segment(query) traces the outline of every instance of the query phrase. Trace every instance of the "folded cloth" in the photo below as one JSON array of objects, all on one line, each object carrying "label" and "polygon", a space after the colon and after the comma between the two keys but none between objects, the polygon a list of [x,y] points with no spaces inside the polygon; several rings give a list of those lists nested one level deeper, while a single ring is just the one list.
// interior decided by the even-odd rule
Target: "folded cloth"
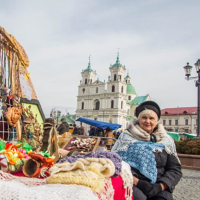
[{"label": "folded cloth", "polygon": [[104,187],[105,183],[104,182],[105,178],[104,177],[100,172],[99,168],[96,166],[90,166],[92,167],[88,167],[88,169],[84,171],[80,169],[75,170],[71,171],[67,171],[63,172],[61,171],[57,173],[55,173],[46,179],[46,182],[49,184],[73,184],[82,185],[90,187],[93,191],[97,192],[101,191]]},{"label": "folded cloth", "polygon": [[79,158],[73,163],[66,162],[62,163],[58,163],[54,165],[54,166],[50,168],[50,173],[51,175],[55,174],[59,172],[63,172],[72,171],[77,169],[81,169],[82,171],[86,171],[88,167],[95,166],[99,169],[100,173],[105,177],[110,177],[114,175],[115,171],[115,166],[111,160],[106,158]]},{"label": "folded cloth", "polygon": [[113,176],[115,177],[119,176],[120,172],[121,172],[122,164],[122,160],[120,156],[117,153],[102,151],[98,152],[92,152],[88,153],[85,155],[79,155],[75,156],[65,157],[58,161],[60,162],[58,163],[62,163],[66,161],[72,163],[73,163],[79,158],[107,158],[109,159],[114,163],[115,167],[115,172]]}]

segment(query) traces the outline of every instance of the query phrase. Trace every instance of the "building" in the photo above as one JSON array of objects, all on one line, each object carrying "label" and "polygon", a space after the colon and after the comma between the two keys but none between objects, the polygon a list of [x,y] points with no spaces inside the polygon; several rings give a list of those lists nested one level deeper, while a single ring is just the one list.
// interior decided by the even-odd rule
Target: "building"
[{"label": "building", "polygon": [[[126,68],[120,62],[118,53],[116,63],[112,65],[110,65],[109,69],[110,73],[107,82],[96,79],[97,73],[91,67],[90,58],[87,68],[81,72],[82,79],[78,88],[76,118],[82,117],[95,120],[113,123],[117,123],[122,125],[123,130],[127,127],[128,121],[134,117],[134,111],[137,106],[141,103],[147,100],[151,100],[149,95],[142,96],[138,96],[135,89],[131,83],[131,78],[128,72],[125,77]],[[85,129],[88,129],[87,125]]]},{"label": "building", "polygon": [[197,133],[197,107],[179,107],[175,108],[166,108],[161,110],[161,121],[166,129],[167,130],[172,132],[187,133]]}]

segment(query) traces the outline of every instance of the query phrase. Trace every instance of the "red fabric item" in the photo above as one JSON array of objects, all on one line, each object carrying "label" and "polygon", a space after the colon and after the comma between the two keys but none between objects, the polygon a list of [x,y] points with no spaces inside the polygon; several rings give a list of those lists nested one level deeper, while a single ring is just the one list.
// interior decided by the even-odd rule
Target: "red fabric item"
[{"label": "red fabric item", "polygon": [[27,177],[22,173],[24,172],[18,172],[13,174],[11,175],[13,175],[21,177]]},{"label": "red fabric item", "polygon": [[[114,200],[126,200],[125,197],[125,193],[126,191],[123,187],[123,181],[121,177],[122,176],[119,176],[114,178],[113,176],[111,179],[114,191],[115,191],[114,194]],[[133,198],[132,196],[132,200],[134,200]]]}]

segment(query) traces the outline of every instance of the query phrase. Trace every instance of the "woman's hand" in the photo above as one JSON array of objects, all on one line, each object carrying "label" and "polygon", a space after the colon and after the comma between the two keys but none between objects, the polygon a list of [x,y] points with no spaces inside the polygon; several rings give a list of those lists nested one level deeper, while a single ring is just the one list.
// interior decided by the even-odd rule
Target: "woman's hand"
[{"label": "woman's hand", "polygon": [[139,179],[137,177],[133,176],[133,182],[134,180],[133,185],[136,186],[137,186]]},{"label": "woman's hand", "polygon": [[167,189],[167,188],[166,184],[162,183],[160,183],[162,190],[163,191]]}]

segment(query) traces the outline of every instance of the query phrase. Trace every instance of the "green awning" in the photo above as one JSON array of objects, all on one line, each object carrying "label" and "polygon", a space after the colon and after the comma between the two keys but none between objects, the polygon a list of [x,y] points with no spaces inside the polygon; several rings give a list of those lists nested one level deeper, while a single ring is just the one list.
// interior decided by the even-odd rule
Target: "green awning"
[{"label": "green awning", "polygon": [[183,133],[183,135],[187,136],[189,138],[195,138],[197,136],[195,134]]},{"label": "green awning", "polygon": [[167,132],[167,134],[171,136],[174,140],[179,141],[180,137],[179,138],[179,133],[173,132]]}]

